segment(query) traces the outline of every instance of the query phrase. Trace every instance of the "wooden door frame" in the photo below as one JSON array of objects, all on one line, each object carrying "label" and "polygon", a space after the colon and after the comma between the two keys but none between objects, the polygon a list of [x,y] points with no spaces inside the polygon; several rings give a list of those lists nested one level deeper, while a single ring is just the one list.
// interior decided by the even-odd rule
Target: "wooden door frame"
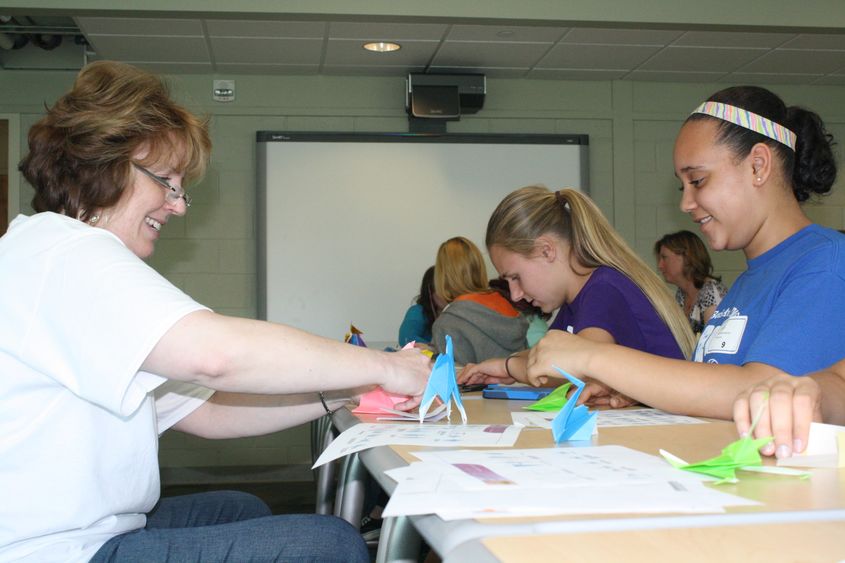
[{"label": "wooden door frame", "polygon": [[8,223],[20,213],[21,208],[20,203],[20,195],[21,179],[19,171],[17,169],[17,165],[21,158],[20,151],[20,115],[15,113],[0,113],[0,120],[8,121],[8,194],[7,198],[8,204]]}]

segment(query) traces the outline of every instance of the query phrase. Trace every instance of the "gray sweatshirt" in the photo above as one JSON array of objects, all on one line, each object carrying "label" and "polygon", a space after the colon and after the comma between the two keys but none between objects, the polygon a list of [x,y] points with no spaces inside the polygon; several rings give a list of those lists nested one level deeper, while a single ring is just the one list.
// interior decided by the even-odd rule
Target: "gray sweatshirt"
[{"label": "gray sweatshirt", "polygon": [[461,365],[480,362],[490,358],[505,357],[513,353],[527,348],[526,333],[530,322],[522,315],[506,316],[480,303],[467,300],[451,302],[435,320],[432,329],[432,343],[438,353],[445,352],[445,338],[447,334],[452,337],[455,363]]}]

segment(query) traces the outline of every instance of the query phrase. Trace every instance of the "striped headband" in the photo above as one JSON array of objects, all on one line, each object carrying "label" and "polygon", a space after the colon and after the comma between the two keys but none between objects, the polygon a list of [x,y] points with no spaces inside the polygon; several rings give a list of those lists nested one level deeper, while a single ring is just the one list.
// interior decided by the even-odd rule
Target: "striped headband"
[{"label": "striped headband", "polygon": [[797,137],[795,133],[783,126],[755,113],[730,105],[718,102],[709,101],[703,103],[691,113],[699,113],[712,116],[758,133],[785,145],[794,151]]}]

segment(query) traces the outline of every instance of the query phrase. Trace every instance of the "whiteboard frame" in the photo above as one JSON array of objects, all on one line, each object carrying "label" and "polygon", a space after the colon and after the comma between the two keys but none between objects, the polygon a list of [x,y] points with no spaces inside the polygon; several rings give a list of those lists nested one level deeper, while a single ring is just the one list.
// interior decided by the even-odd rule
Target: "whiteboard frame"
[{"label": "whiteboard frame", "polygon": [[[268,254],[268,176],[267,147],[272,143],[428,143],[448,144],[452,143],[475,144],[566,145],[578,147],[578,158],[580,162],[580,191],[589,194],[588,159],[589,137],[585,134],[508,134],[402,133],[295,132],[277,131],[258,131],[256,135],[257,195],[257,302],[259,319],[286,322],[279,319],[268,319],[268,297],[269,287],[267,258]],[[419,287],[408,287],[409,297]]]}]

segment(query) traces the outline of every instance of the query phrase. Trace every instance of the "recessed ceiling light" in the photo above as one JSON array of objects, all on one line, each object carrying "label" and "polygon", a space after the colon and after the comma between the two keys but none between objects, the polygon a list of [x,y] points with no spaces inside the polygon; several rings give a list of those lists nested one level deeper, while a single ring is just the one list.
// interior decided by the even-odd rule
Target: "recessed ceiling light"
[{"label": "recessed ceiling light", "polygon": [[399,50],[401,47],[399,44],[391,42],[370,42],[364,44],[363,47],[364,49],[375,52],[390,52]]}]

